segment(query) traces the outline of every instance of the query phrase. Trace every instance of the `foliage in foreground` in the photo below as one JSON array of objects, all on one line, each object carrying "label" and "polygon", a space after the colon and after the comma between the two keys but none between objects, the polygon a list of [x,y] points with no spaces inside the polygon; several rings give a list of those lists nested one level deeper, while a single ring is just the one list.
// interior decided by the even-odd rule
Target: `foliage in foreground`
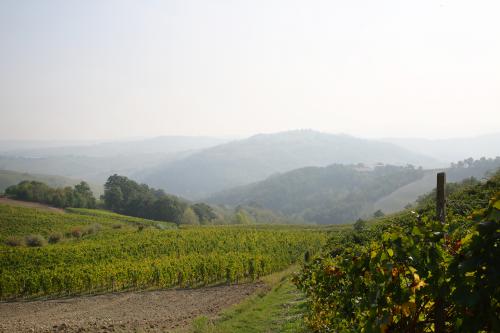
[{"label": "foliage in foreground", "polygon": [[330,240],[323,256],[306,265],[295,281],[310,299],[310,311],[306,319],[311,327],[318,332],[456,332],[500,331],[500,273],[498,265],[500,254],[500,174],[498,173],[485,184],[468,182],[449,195],[448,222],[445,226],[434,220],[434,206],[427,200],[427,205],[420,206],[417,212],[406,212],[390,218],[370,228],[339,234]]}]

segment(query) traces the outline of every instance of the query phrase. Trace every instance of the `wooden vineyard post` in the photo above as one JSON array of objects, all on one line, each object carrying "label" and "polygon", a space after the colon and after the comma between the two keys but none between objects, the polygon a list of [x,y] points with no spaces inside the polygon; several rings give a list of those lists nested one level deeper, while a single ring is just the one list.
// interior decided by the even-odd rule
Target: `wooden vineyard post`
[{"label": "wooden vineyard post", "polygon": [[[446,175],[443,171],[437,174],[436,203],[436,213],[437,217],[443,226],[446,222],[446,200],[445,193]],[[434,317],[435,333],[441,333],[446,331],[445,323],[445,315],[443,298],[438,296],[435,301],[434,310]]]},{"label": "wooden vineyard post", "polygon": [[442,224],[445,224],[446,220],[446,199],[445,194],[446,174],[443,172],[441,172],[437,174],[437,184],[436,207],[436,213],[437,217]]}]

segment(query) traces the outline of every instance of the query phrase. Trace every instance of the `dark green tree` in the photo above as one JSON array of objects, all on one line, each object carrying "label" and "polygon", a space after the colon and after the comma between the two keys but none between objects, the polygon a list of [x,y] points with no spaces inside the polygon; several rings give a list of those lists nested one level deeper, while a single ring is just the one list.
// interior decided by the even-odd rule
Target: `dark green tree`
[{"label": "dark green tree", "polygon": [[382,212],[383,211],[379,209],[379,211],[378,209],[375,213],[374,211],[373,217],[375,218],[379,218],[384,216],[386,215]]},{"label": "dark green tree", "polygon": [[212,207],[204,203],[197,203],[190,206],[198,217],[199,221],[203,224],[215,220],[217,217]]}]

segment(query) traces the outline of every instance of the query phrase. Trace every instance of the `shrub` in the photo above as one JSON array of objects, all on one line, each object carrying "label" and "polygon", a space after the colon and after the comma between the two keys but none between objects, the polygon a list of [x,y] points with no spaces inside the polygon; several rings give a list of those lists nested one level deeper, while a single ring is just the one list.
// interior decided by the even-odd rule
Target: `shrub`
[{"label": "shrub", "polygon": [[19,246],[23,246],[24,244],[24,243],[23,239],[18,237],[13,236],[9,236],[5,241],[5,244],[9,246],[13,246],[14,247]]},{"label": "shrub", "polygon": [[83,234],[82,230],[80,229],[82,228],[76,227],[72,229],[70,233],[71,235],[72,236],[76,238],[81,238]]},{"label": "shrub", "polygon": [[26,235],[25,241],[26,245],[32,247],[40,247],[45,245],[46,241],[44,237],[40,235],[28,235],[27,237]]},{"label": "shrub", "polygon": [[97,231],[101,230],[101,225],[99,224],[94,224],[89,227],[85,229],[84,234],[87,235],[93,234],[99,232]]},{"label": "shrub", "polygon": [[50,244],[54,244],[59,242],[63,237],[64,236],[60,233],[54,233],[49,236],[48,241]]}]

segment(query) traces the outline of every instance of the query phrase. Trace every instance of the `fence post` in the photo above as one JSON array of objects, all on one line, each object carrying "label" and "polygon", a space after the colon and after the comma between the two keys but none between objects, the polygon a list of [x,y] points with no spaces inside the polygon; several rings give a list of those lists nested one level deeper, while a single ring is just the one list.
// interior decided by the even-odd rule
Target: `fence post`
[{"label": "fence post", "polygon": [[436,213],[437,217],[442,224],[445,224],[446,220],[446,199],[445,194],[446,174],[443,172],[441,172],[437,174],[437,184],[436,207]]},{"label": "fence post", "polygon": [[[439,221],[444,225],[446,221],[446,196],[445,189],[446,179],[446,175],[443,171],[437,174],[436,205],[436,214]],[[441,294],[435,299],[434,312],[434,316],[435,332],[440,333],[445,332],[446,328],[445,323],[445,319],[444,304],[443,299]]]}]

